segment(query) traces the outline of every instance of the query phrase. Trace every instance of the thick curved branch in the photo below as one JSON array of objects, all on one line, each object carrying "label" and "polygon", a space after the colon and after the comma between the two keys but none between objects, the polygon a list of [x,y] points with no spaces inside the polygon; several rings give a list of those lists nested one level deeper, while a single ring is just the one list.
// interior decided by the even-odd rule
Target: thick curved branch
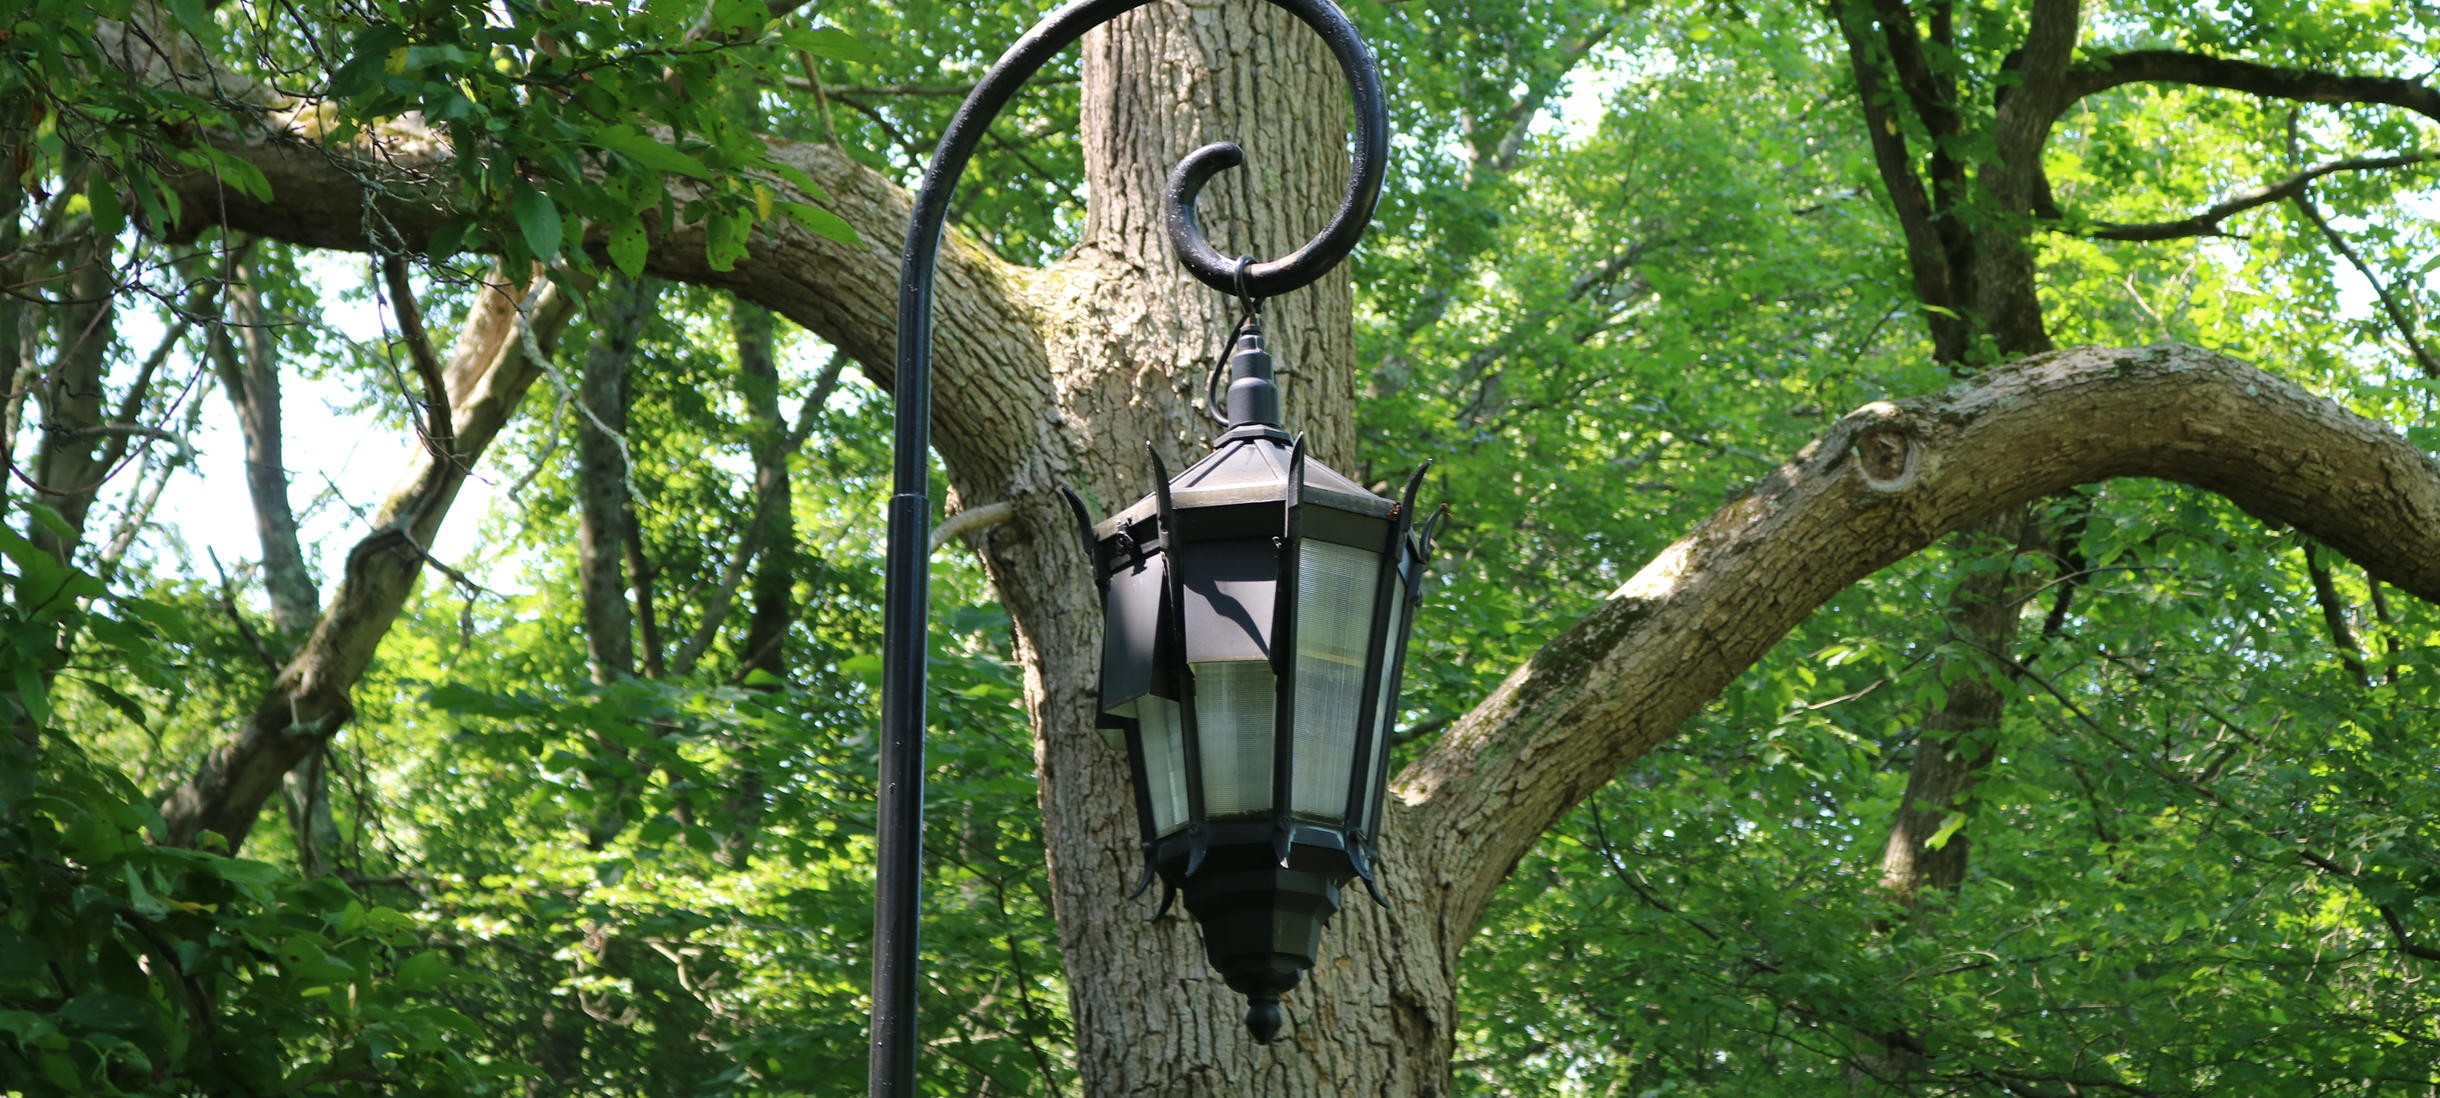
[{"label": "thick curved branch", "polygon": [[2036,357],[1936,396],[1863,407],[1740,500],[1724,507],[1517,670],[1396,781],[1405,846],[1389,863],[1435,867],[1452,904],[1450,942],[1461,942],[1505,873],[1568,808],[1668,736],[1817,607],[1856,581],[1990,512],[2080,484],[2118,477],[2158,477],[2220,493],[2265,521],[2291,524],[2353,558],[2379,579],[2440,602],[2440,465],[2391,430],[2239,361],[2187,347],[2067,351]]},{"label": "thick curved branch", "polygon": [[2342,172],[2383,170],[2440,160],[2440,153],[2382,157],[2360,157],[2323,164],[2278,181],[2234,195],[2190,217],[2171,221],[2140,223],[2091,222],[2096,228],[2081,234],[2090,238],[2129,241],[2152,241],[2191,237],[2227,235],[2219,228],[2222,221],[2244,211],[2303,194],[2310,183],[2325,176]]},{"label": "thick curved branch", "polygon": [[[725,272],[710,267],[701,225],[655,226],[644,272],[655,277],[723,289],[784,315],[850,354],[885,389],[892,384],[898,240],[908,215],[909,197],[890,181],[829,146],[772,142],[773,156],[806,172],[826,193],[813,203],[847,221],[859,238],[843,245],[784,220],[765,224],[750,243],[749,254]],[[224,187],[206,173],[189,173],[170,180],[188,217],[175,231],[188,236],[214,224],[309,247],[368,252],[368,205],[408,249],[419,250],[455,210],[446,181],[453,169],[447,144],[401,123],[384,137],[381,153],[320,146],[287,131],[212,135],[212,144],[261,170],[274,196],[267,202]],[[1005,408],[1049,406],[1049,384],[1035,316],[1018,286],[1019,271],[954,231],[942,249],[936,354],[943,448],[984,463],[1017,446]],[[784,200],[812,201],[779,179],[766,180]],[[671,177],[673,191],[686,181]]]},{"label": "thick curved branch", "polygon": [[2307,69],[2289,68],[2182,51],[2145,50],[2106,55],[2072,67],[2066,80],[2066,93],[2057,106],[2061,110],[2083,97],[2131,83],[2177,83],[2234,90],[2262,97],[2314,103],[2357,103],[2399,106],[2440,122],[2440,91],[2413,79],[2343,75]]}]

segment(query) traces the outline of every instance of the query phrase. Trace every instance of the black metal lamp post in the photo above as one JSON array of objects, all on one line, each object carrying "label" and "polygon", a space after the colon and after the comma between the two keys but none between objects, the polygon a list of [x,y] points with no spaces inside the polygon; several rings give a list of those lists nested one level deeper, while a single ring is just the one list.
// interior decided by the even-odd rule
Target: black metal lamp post
[{"label": "black metal lamp post", "polygon": [[[1387,133],[1377,71],[1358,33],[1330,0],[1263,0],[1289,11],[1324,39],[1345,75],[1353,102],[1354,146],[1348,192],[1330,224],[1300,249],[1275,261],[1228,260],[1209,245],[1194,220],[1194,200],[1211,176],[1244,160],[1234,144],[1205,145],[1181,161],[1168,182],[1166,224],[1181,263],[1203,283],[1245,301],[1225,424],[1213,453],[1170,484],[1155,459],[1155,495],[1086,535],[1107,598],[1102,722],[1128,744],[1147,862],[1203,925],[1211,961],[1251,1002],[1247,1023],[1263,1041],[1278,1033],[1278,998],[1312,964],[1322,922],[1337,908],[1339,887],[1358,876],[1369,883],[1398,668],[1428,538],[1409,537],[1413,495],[1394,505],[1307,458],[1279,426],[1277,393],[1252,315],[1259,300],[1305,286],[1339,263],[1362,235],[1381,190]],[[914,1091],[929,527],[930,307],[938,246],[953,188],[993,117],[1046,59],[1093,27],[1152,0],[1074,0],[1039,21],[986,73],[952,120],[916,194],[903,252],[898,324],[894,485],[888,532],[870,1093],[878,1098],[908,1098]]]}]

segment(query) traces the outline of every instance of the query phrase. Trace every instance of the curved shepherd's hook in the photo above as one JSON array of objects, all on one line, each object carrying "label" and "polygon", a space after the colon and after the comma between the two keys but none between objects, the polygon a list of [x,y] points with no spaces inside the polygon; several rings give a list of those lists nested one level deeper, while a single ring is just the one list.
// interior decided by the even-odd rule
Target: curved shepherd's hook
[{"label": "curved shepherd's hook", "polygon": [[[1045,17],[1008,49],[962,104],[932,158],[915,197],[902,256],[895,389],[894,497],[890,507],[886,575],[883,704],[870,1092],[878,1098],[905,1098],[914,1094],[916,957],[928,583],[931,300],[939,245],[952,191],[989,124],[1018,89],[1047,59],[1087,31],[1153,0],[1075,0]],[[1209,245],[1194,217],[1194,203],[1204,184],[1220,171],[1243,163],[1243,151],[1229,142],[1205,146],[1186,157],[1170,175],[1165,222],[1181,263],[1203,283],[1231,295],[1259,299],[1295,290],[1319,278],[1349,254],[1366,229],[1379,197],[1386,157],[1386,124],[1377,69],[1357,30],[1330,0],[1263,0],[1292,13],[1327,42],[1346,78],[1355,111],[1355,148],[1346,195],[1330,223],[1301,249],[1275,260],[1247,262],[1225,258]]]}]

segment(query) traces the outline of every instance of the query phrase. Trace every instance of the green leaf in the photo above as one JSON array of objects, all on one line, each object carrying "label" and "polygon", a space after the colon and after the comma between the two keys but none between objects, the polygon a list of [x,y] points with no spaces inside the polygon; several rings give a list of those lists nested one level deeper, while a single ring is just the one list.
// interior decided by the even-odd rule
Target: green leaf
[{"label": "green leaf", "polygon": [[123,1032],[141,1030],[146,1026],[148,1012],[143,1001],[128,995],[112,993],[88,993],[72,999],[60,1009],[57,1016],[60,1022],[75,1028]]},{"label": "green leaf", "polygon": [[252,163],[236,155],[204,145],[201,149],[209,159],[217,176],[222,182],[259,201],[270,202],[274,197],[273,190],[266,176]]},{"label": "green leaf", "polygon": [[740,41],[760,34],[772,21],[767,5],[761,0],[712,0],[709,30],[713,37],[731,41]]},{"label": "green leaf", "polygon": [[39,666],[32,660],[18,660],[14,669],[15,698],[32,724],[37,728],[49,726],[50,711],[46,687],[42,680]]},{"label": "green leaf", "polygon": [[1951,812],[1944,817],[1940,826],[1924,845],[1926,850],[1940,850],[1954,834],[1962,828],[1967,821],[1967,816],[1960,812]]},{"label": "green leaf", "polygon": [[399,964],[394,980],[398,986],[408,990],[415,990],[437,986],[451,982],[457,972],[439,952],[428,951],[411,955]]},{"label": "green leaf", "polygon": [[41,1058],[41,1068],[45,1079],[66,1093],[76,1093],[81,1090],[82,1082],[70,1057],[60,1052],[45,1051]]},{"label": "green leaf", "polygon": [[809,28],[791,26],[778,36],[783,45],[823,58],[858,63],[874,63],[877,59],[872,50],[863,43],[839,28],[829,26]]},{"label": "green leaf", "polygon": [[37,526],[46,531],[64,538],[76,538],[79,534],[77,528],[55,509],[45,504],[31,500],[21,503]]},{"label": "green leaf", "polygon": [[781,202],[776,205],[800,225],[810,231],[839,243],[854,243],[859,239],[854,227],[835,215],[808,204],[793,202]]},{"label": "green leaf", "polygon": [[541,191],[521,184],[510,208],[529,251],[538,259],[547,260],[558,255],[561,242],[561,222],[558,209],[549,196]]},{"label": "green leaf", "polygon": [[649,249],[648,237],[639,219],[630,214],[609,224],[606,235],[606,249],[614,265],[621,271],[630,276],[640,275]]},{"label": "green leaf", "polygon": [[200,0],[168,0],[168,7],[178,23],[201,42],[210,43],[217,38],[218,27],[211,19]]},{"label": "green leaf", "polygon": [[333,71],[328,87],[330,96],[341,99],[362,94],[377,88],[385,74],[389,56],[404,44],[405,38],[395,26],[377,23],[365,27],[350,45],[350,56]]},{"label": "green leaf", "polygon": [[125,212],[114,187],[102,173],[97,172],[88,186],[87,195],[95,233],[101,240],[115,239],[125,227]]},{"label": "green leaf", "polygon": [[125,869],[124,875],[131,909],[148,918],[161,918],[169,909],[144,883],[142,870],[136,864],[129,864]]},{"label": "green leaf", "polygon": [[804,197],[816,200],[823,198],[825,192],[811,176],[795,165],[775,156],[766,156],[760,163],[761,167],[797,187]]},{"label": "green leaf", "polygon": [[747,241],[751,233],[752,221],[744,212],[721,211],[714,213],[705,220],[705,251],[707,263],[713,271],[727,271],[733,269],[736,261],[748,255]]},{"label": "green leaf", "polygon": [[591,143],[629,158],[644,167],[703,180],[711,179],[711,171],[700,161],[631,127],[617,126],[594,132],[591,137]]},{"label": "green leaf", "polygon": [[247,859],[221,858],[215,857],[206,868],[215,875],[232,883],[248,885],[269,885],[282,879],[285,875],[280,869],[267,863]]}]

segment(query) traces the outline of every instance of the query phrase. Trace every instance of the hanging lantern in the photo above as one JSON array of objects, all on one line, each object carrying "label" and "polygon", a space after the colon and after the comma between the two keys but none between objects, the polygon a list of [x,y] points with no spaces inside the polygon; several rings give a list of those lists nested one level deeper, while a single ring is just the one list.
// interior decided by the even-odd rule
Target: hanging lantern
[{"label": "hanging lantern", "polygon": [[[1163,910],[1179,895],[1202,929],[1209,962],[1249,1002],[1245,1023],[1258,1041],[1275,1041],[1282,1021],[1279,999],[1315,961],[1323,925],[1338,908],[1341,887],[1360,877],[1377,901],[1375,858],[1402,660],[1427,561],[1430,527],[1410,529],[1420,468],[1398,501],[1384,499],[1310,457],[1281,427],[1278,395],[1259,325],[1248,318],[1233,347],[1225,429],[1209,454],[1172,479],[1153,453],[1154,492],[1086,533],[1103,591],[1105,624],[1098,725],[1128,756],[1147,869],[1138,894],[1157,876],[1164,885]],[[1080,523],[1088,522],[1082,502],[1069,495]]]}]

